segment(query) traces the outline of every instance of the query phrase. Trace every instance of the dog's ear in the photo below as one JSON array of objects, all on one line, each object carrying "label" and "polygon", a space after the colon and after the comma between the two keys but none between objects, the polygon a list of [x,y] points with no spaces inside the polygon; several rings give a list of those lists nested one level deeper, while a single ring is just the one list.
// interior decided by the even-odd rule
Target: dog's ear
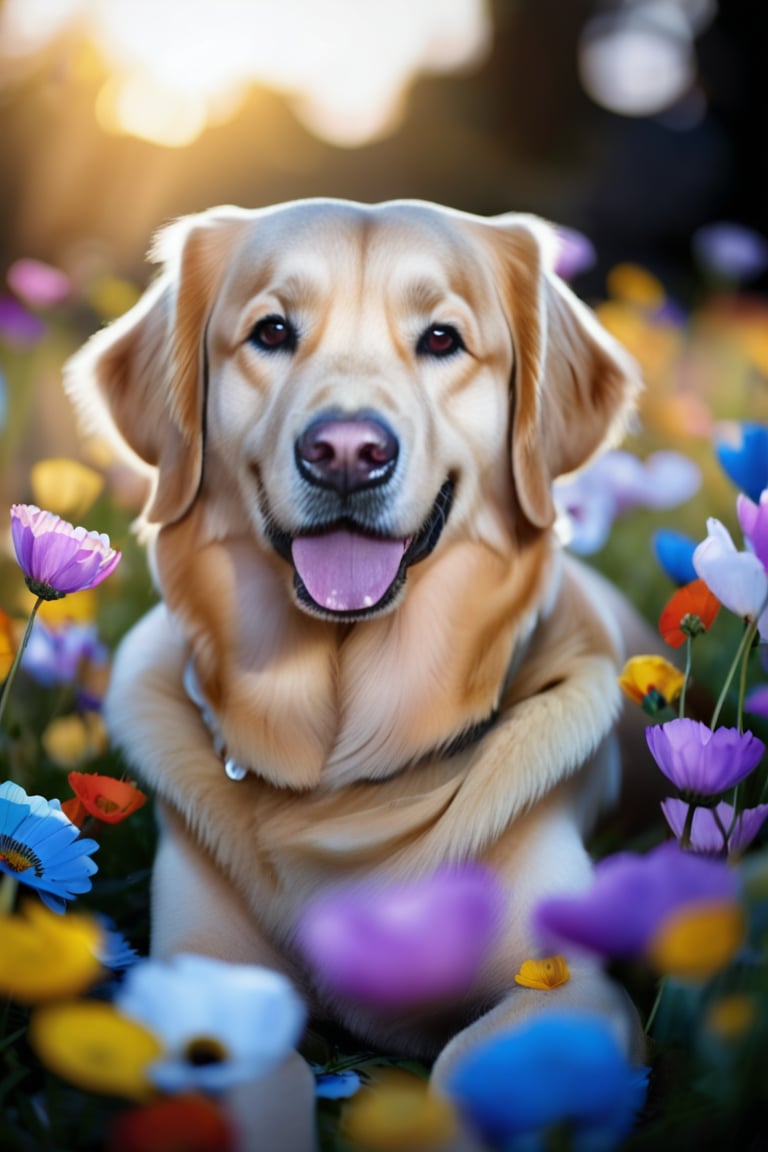
[{"label": "dog's ear", "polygon": [[521,509],[533,526],[548,527],[556,519],[551,487],[554,479],[583,465],[602,446],[615,441],[622,432],[640,386],[639,370],[629,354],[603,329],[590,309],[582,303],[553,271],[557,240],[553,229],[533,216],[509,215],[496,219],[496,250],[501,252],[503,287],[515,356],[512,396],[511,456],[514,479]]},{"label": "dog's ear", "polygon": [[222,209],[176,221],[159,232],[149,257],[163,266],[159,276],[129,313],[95,334],[64,368],[64,383],[89,432],[117,434],[117,440],[153,470],[154,486],[143,516],[148,522],[167,523],[180,519],[194,500],[202,477],[205,391],[205,329],[218,285],[226,267],[226,255],[242,222],[237,210]]}]

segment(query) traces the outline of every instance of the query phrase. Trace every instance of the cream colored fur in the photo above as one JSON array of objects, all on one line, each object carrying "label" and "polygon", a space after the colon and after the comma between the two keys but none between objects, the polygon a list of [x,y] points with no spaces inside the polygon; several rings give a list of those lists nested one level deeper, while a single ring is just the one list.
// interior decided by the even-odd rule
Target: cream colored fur
[{"label": "cream colored fur", "polygon": [[[160,799],[163,829],[153,884],[153,950],[162,956],[189,947],[233,960],[271,963],[293,977],[314,1013],[338,1020],[368,1042],[436,1061],[436,1084],[466,1044],[529,1013],[570,1003],[606,1013],[629,1049],[638,1042],[635,1022],[620,994],[595,966],[573,956],[571,981],[547,995],[516,987],[513,974],[536,950],[528,915],[539,896],[587,885],[591,867],[582,841],[603,804],[616,796],[618,765],[613,730],[620,707],[616,675],[623,653],[621,600],[561,554],[553,532],[552,480],[579,466],[620,432],[638,385],[634,365],[552,271],[553,234],[540,220],[516,214],[488,220],[420,203],[400,202],[371,207],[336,201],[306,201],[267,210],[218,209],[173,224],[157,241],[160,276],[132,312],[93,338],[68,366],[67,386],[92,427],[112,429],[154,477],[143,525],[162,602],[128,634],[117,656],[107,710],[112,737]],[[444,1019],[382,1016],[329,996],[295,951],[295,934],[307,899],[346,879],[377,884],[472,857],[501,874],[510,894],[499,940],[468,999]],[[454,484],[455,500],[434,552],[410,568],[402,590],[386,610],[357,620],[334,619],[296,603],[291,565],[269,543],[271,525],[294,537],[305,528],[310,506],[293,445],[308,421],[329,409],[344,414],[374,411],[396,432],[401,450],[379,528],[398,539],[418,534],[447,478]],[[228,779],[210,732],[182,684],[190,660],[226,753],[249,771],[240,783]],[[267,354],[249,338],[260,318],[289,316],[300,332],[295,350]],[[417,353],[418,339],[430,324],[451,325],[461,333],[466,350],[442,360]],[[495,713],[488,733],[449,757],[443,749]],[[311,1148],[311,1121],[279,1143],[263,1147]],[[292,1064],[293,1089],[311,1106],[306,1082]],[[254,1124],[244,1146],[262,1147]]]}]

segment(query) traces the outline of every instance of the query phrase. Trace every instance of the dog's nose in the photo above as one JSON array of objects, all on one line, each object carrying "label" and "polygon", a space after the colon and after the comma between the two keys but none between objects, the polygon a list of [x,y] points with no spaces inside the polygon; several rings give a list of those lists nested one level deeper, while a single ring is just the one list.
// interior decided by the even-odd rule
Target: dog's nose
[{"label": "dog's nose", "polygon": [[310,482],[322,487],[333,488],[342,495],[384,483],[392,474],[396,465],[399,450],[397,438],[382,420],[375,417],[322,417],[310,423],[296,441],[295,452],[299,471]]}]

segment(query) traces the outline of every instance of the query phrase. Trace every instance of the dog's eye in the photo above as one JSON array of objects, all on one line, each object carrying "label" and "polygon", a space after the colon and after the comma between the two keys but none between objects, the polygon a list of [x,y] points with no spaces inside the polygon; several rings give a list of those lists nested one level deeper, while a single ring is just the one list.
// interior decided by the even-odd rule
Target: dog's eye
[{"label": "dog's eye", "polygon": [[444,358],[452,355],[464,347],[463,341],[458,331],[451,325],[432,324],[422,334],[417,344],[417,354],[440,358]]},{"label": "dog's eye", "polygon": [[265,317],[256,323],[249,336],[249,342],[266,351],[294,351],[296,344],[296,331],[294,327],[287,319],[280,315],[274,314]]}]

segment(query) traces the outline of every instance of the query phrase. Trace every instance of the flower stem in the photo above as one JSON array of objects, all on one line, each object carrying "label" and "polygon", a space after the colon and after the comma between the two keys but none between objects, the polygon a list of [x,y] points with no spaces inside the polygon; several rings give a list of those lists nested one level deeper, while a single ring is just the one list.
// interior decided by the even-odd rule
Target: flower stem
[{"label": "flower stem", "polygon": [[656,996],[645,1024],[645,1030],[646,1034],[650,1035],[663,996],[665,985],[665,979],[663,976],[659,982]]},{"label": "flower stem", "polygon": [[[746,666],[747,660],[757,628],[757,620],[751,620],[747,626],[743,634],[714,710],[710,726],[714,731],[736,671],[741,665],[743,676],[746,677]],[[739,710],[740,718],[743,706],[743,699],[740,686]]]},{"label": "flower stem", "polygon": [[0,880],[0,916],[8,915],[13,911],[18,887],[18,880],[13,876],[6,872]]},{"label": "flower stem", "polygon": [[688,850],[691,845],[691,837],[694,815],[697,805],[693,803],[689,803],[682,832],[680,838],[679,842],[681,849]]},{"label": "flower stem", "polygon": [[686,634],[686,659],[683,683],[679,699],[679,718],[685,718],[686,692],[691,673],[692,665],[692,636]]},{"label": "flower stem", "polygon": [[44,600],[43,596],[38,596],[33,606],[20,644],[6,678],[0,697],[0,723],[2,722],[11,688],[22,660],[25,649],[29,641],[37,612]]}]

